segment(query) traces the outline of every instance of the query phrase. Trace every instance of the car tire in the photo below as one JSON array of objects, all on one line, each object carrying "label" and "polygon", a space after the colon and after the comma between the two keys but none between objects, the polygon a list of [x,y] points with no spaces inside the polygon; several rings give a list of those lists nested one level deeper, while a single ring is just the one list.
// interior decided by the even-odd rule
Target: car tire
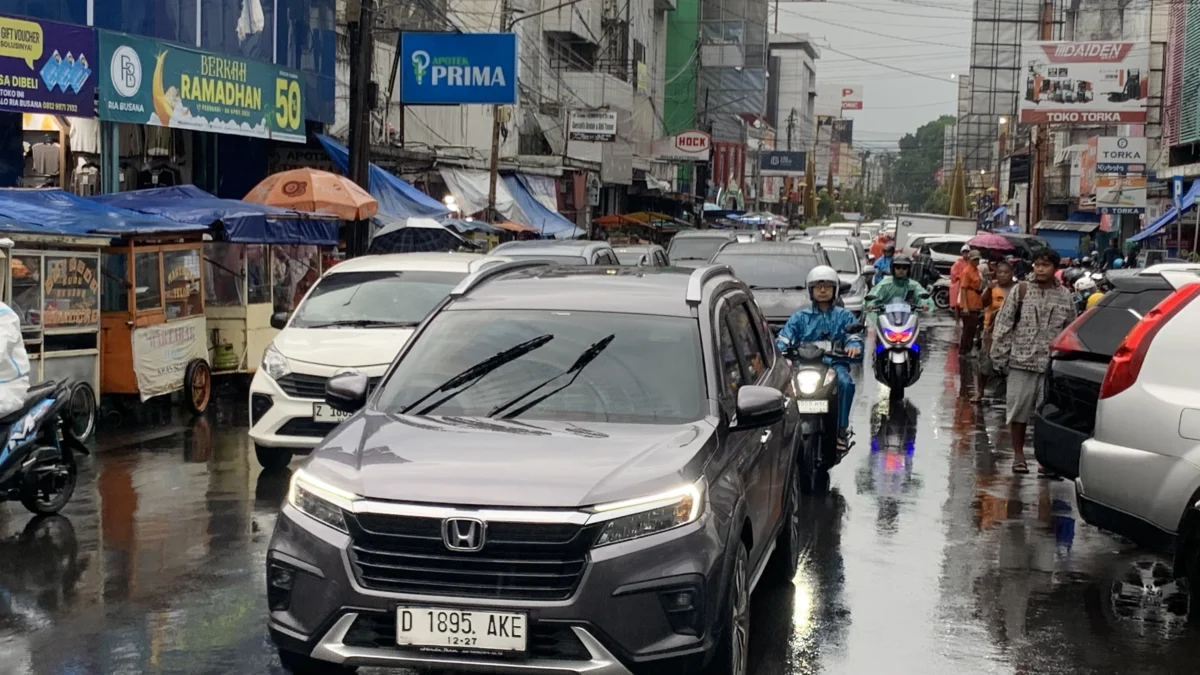
[{"label": "car tire", "polygon": [[266,471],[277,471],[285,469],[289,464],[293,456],[293,451],[283,448],[270,448],[255,444],[254,446],[257,460],[261,467]]},{"label": "car tire", "polygon": [[285,671],[294,675],[352,675],[357,671],[357,667],[343,666],[319,660],[293,652],[279,650],[279,658]]},{"label": "car tire", "polygon": [[722,625],[715,654],[706,671],[706,675],[747,675],[749,663],[748,659],[751,598],[749,560],[748,552],[744,544],[739,543],[733,563],[733,567],[722,609],[724,616],[721,621]]},{"label": "car tire", "polygon": [[796,460],[790,473],[786,488],[784,516],[785,520],[777,537],[775,550],[767,572],[771,581],[780,584],[790,583],[794,579],[799,567],[799,559],[803,542],[801,503],[802,497],[800,469],[800,462]]}]

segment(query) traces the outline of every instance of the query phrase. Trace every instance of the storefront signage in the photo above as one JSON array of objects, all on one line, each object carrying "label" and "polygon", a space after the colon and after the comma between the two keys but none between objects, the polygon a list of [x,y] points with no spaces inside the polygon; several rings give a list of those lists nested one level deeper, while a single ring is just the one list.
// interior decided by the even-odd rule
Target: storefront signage
[{"label": "storefront signage", "polygon": [[95,29],[44,21],[24,19],[0,15],[0,110],[34,113],[46,113],[78,117],[94,117],[96,44]]},{"label": "storefront signage", "polygon": [[762,175],[791,176],[804,176],[806,161],[806,153],[802,151],[764,151],[759,153],[759,168]]},{"label": "storefront signage", "polygon": [[690,130],[677,135],[656,139],[653,144],[655,159],[674,161],[694,161],[701,162],[708,161],[711,155],[712,143],[710,135],[704,132],[696,130]]},{"label": "storefront signage", "polygon": [[59,257],[47,255],[45,259],[45,278],[43,284],[43,306],[42,319],[44,328],[94,327],[100,321],[98,262],[97,258],[69,257]]},{"label": "storefront signage", "polygon": [[1102,214],[1139,214],[1145,212],[1147,199],[1147,179],[1144,175],[1130,176],[1097,176],[1095,184],[1095,202],[1096,210]]},{"label": "storefront signage", "polygon": [[145,401],[152,397],[182,390],[187,364],[194,359],[208,360],[205,316],[200,316],[136,329],[132,333],[132,348],[135,373],[141,400]]},{"label": "storefront signage", "polygon": [[863,84],[825,84],[818,87],[818,99],[820,106],[823,110],[863,110]]},{"label": "storefront signage", "polygon": [[99,116],[105,120],[300,142],[305,142],[303,84],[298,73],[268,64],[212,54],[158,40],[99,30],[100,93]]},{"label": "storefront signage", "polygon": [[617,113],[608,111],[572,111],[569,115],[569,123],[568,127],[569,139],[575,141],[604,142],[612,142],[616,140],[617,134]]},{"label": "storefront signage", "polygon": [[1019,109],[1021,123],[1086,124],[1119,123],[1145,124],[1150,75],[1150,44],[1123,42],[1026,42],[1022,47],[1020,63],[1027,68]]},{"label": "storefront signage", "polygon": [[1147,139],[1143,137],[1099,137],[1097,145],[1096,168],[1096,173],[1141,173],[1145,172],[1147,153]]},{"label": "storefront signage", "polygon": [[404,32],[401,37],[400,68],[402,75],[400,99],[402,103],[437,105],[478,104],[510,105],[517,103],[517,46],[515,33],[434,33]]}]

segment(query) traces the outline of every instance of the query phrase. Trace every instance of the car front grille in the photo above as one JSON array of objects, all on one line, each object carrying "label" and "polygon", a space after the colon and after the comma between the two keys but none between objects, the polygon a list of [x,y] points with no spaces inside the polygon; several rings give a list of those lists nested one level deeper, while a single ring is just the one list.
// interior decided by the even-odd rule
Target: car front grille
[{"label": "car front grille", "polygon": [[[530,625],[528,640],[528,650],[530,658],[574,661],[586,661],[591,659],[591,655],[568,625],[550,622],[533,621]],[[396,617],[394,613],[380,614],[360,614],[342,641],[348,646],[366,648],[397,649],[396,636]]]},{"label": "car front grille", "polygon": [[441,519],[359,513],[347,514],[353,540],[350,553],[357,579],[366,587],[386,591],[433,595],[504,599],[552,601],[569,598],[577,586],[585,568],[587,555],[600,529],[575,525],[491,522],[487,524],[484,547],[478,552],[451,551],[443,544]]},{"label": "car front grille", "polygon": [[[276,380],[277,384],[289,397],[318,400],[324,400],[326,383],[329,378],[320,376],[296,373],[292,373]],[[368,394],[380,383],[380,376],[369,379]]]},{"label": "car front grille", "polygon": [[315,422],[312,418],[294,418],[287,421],[276,433],[282,436],[313,437],[323,438],[335,429],[338,425],[335,423]]}]

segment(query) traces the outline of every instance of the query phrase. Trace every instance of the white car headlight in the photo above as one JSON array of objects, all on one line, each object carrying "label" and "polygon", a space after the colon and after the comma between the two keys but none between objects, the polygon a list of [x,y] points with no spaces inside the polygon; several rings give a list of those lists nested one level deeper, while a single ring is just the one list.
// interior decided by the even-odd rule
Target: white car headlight
[{"label": "white car headlight", "polygon": [[595,545],[603,546],[659,533],[695,522],[703,514],[706,482],[702,480],[661,494],[597,506],[592,509],[598,517],[609,517]]},{"label": "white car headlight", "polygon": [[822,376],[817,370],[801,370],[796,376],[796,383],[801,393],[805,395],[810,395],[816,392],[822,381]]},{"label": "white car headlight", "polygon": [[290,365],[288,361],[276,347],[272,344],[265,350],[262,362],[262,369],[273,379],[278,380],[290,374],[291,374]]},{"label": "white car headlight", "polygon": [[330,485],[310,475],[302,469],[293,474],[287,497],[288,503],[312,518],[343,532],[348,532],[343,511],[353,509],[353,503],[359,498],[355,494]]}]

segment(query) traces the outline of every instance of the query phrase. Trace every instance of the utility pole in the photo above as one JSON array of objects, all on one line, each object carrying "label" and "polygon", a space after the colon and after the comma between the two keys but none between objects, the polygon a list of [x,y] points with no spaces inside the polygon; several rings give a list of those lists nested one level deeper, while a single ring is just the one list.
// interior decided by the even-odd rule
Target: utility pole
[{"label": "utility pole", "polygon": [[[348,171],[350,179],[365,190],[369,190],[370,145],[371,139],[370,111],[374,106],[371,95],[374,90],[371,80],[373,48],[374,0],[361,0],[359,19],[349,23],[350,53],[350,78]],[[369,221],[356,221],[350,225],[350,235],[347,239],[347,256],[352,257],[365,254],[368,243]]]},{"label": "utility pole", "polygon": [[[1045,124],[1038,124],[1036,131],[1036,136],[1034,145],[1032,174],[1033,188],[1032,204],[1028,210],[1028,220],[1026,232],[1030,231],[1042,218],[1045,195],[1045,176],[1043,154],[1049,141]],[[1051,0],[1043,3],[1040,19],[1040,39],[1044,41],[1053,39],[1052,32],[1052,24],[1054,4]]]},{"label": "utility pole", "polygon": [[[487,222],[494,222],[496,218],[496,196],[498,176],[501,129],[501,105],[492,105],[493,122],[489,174],[489,188],[487,208],[485,218]],[[503,32],[508,32],[511,28],[509,16],[510,12],[508,0],[501,0],[500,11],[500,25]]]}]

